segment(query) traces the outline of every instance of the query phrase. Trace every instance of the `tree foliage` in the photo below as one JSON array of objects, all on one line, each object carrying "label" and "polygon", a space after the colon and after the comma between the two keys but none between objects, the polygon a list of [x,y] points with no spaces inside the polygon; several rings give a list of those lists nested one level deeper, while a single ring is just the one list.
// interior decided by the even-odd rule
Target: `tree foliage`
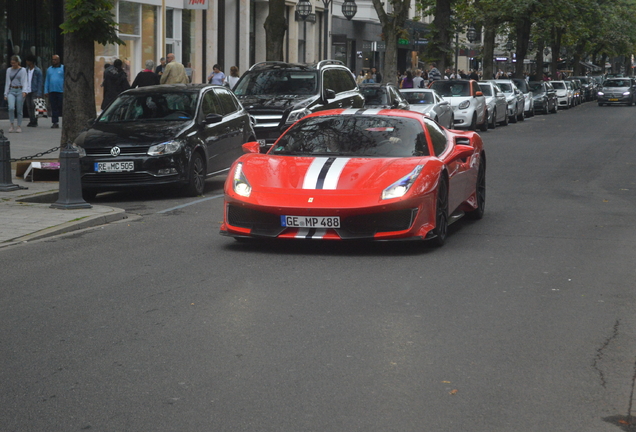
[{"label": "tree foliage", "polygon": [[65,21],[59,26],[63,30],[62,34],[66,34],[73,33],[80,37],[95,41],[103,45],[112,44],[125,44],[117,35],[117,24],[113,18],[112,11],[114,4],[111,0],[67,0],[65,7]]}]

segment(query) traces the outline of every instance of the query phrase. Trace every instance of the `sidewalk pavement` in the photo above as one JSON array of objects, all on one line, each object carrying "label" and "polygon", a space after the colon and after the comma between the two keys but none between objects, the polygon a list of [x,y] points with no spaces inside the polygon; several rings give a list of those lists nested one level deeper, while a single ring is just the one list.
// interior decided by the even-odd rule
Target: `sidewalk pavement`
[{"label": "sidewalk pavement", "polygon": [[[20,189],[9,191],[0,191],[0,248],[25,242],[101,225],[128,218],[123,209],[93,204],[92,208],[66,210],[51,208],[51,204],[57,201],[59,181],[39,181],[31,182],[15,176],[16,163],[12,163],[12,184],[20,187]],[[25,127],[29,120],[25,118],[22,125],[23,133],[8,133],[10,124],[8,120],[0,120],[0,128],[10,143],[10,159],[17,159],[42,153],[60,145],[61,129],[52,129],[50,118],[39,118],[37,128]],[[59,160],[59,149],[48,154],[37,157],[33,160]]]}]

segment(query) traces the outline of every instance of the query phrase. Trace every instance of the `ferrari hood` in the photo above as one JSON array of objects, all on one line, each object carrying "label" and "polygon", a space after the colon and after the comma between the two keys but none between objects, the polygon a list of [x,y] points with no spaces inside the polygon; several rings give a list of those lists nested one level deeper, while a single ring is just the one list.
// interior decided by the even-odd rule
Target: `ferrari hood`
[{"label": "ferrari hood", "polygon": [[401,158],[369,158],[333,157],[324,156],[312,157],[278,156],[254,154],[242,157],[243,172],[252,186],[257,189],[280,189],[288,192],[292,191],[321,190],[355,191],[359,193],[366,191],[375,192],[385,189],[394,182],[407,175],[418,165],[426,164],[426,157]]}]

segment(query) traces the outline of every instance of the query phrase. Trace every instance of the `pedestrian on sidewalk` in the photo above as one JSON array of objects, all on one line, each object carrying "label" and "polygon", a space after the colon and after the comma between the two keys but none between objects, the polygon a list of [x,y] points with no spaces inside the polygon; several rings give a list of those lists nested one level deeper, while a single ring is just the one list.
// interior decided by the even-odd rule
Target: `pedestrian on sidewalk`
[{"label": "pedestrian on sidewalk", "polygon": [[[8,101],[9,120],[11,124],[9,132],[22,133],[21,125],[23,118],[23,105],[25,97],[30,91],[26,69],[20,66],[21,60],[19,56],[15,55],[10,58],[11,67],[7,69],[4,93],[4,99]],[[15,114],[16,107],[17,109],[17,127],[14,128]]]},{"label": "pedestrian on sidewalk", "polygon": [[26,97],[26,103],[30,121],[27,125],[27,127],[37,127],[38,123],[38,118],[36,110],[36,98],[42,98],[43,86],[43,74],[40,68],[36,64],[36,58],[33,54],[29,54],[26,58],[27,70],[27,74],[30,90]]},{"label": "pedestrian on sidewalk", "polygon": [[225,80],[225,75],[221,70],[219,65],[215,64],[214,66],[213,64],[213,72],[207,77],[208,81],[208,83],[215,85],[223,85],[223,84]]},{"label": "pedestrian on sidewalk", "polygon": [[225,80],[224,84],[228,87],[233,91],[240,78],[238,66],[232,66],[230,69],[230,75],[225,78]]},{"label": "pedestrian on sidewalk", "polygon": [[104,73],[104,98],[101,105],[102,110],[106,109],[117,97],[122,92],[130,88],[126,73],[123,69],[123,63],[121,59],[116,59],[111,67],[108,68]]},{"label": "pedestrian on sidewalk", "polygon": [[179,84],[177,83],[187,84],[189,83],[189,79],[186,73],[185,68],[182,64],[175,60],[175,56],[172,52],[167,55],[167,64],[163,73],[160,79],[160,84]]},{"label": "pedestrian on sidewalk", "polygon": [[44,90],[45,96],[48,96],[52,114],[52,124],[51,128],[59,128],[59,118],[62,114],[63,104],[64,78],[64,67],[61,63],[59,55],[56,54],[52,56],[52,65],[47,70]]},{"label": "pedestrian on sidewalk", "polygon": [[147,60],[145,63],[145,69],[139,72],[132,84],[130,88],[142,87],[160,84],[160,79],[158,75],[153,71],[154,66],[154,62],[151,60]]}]

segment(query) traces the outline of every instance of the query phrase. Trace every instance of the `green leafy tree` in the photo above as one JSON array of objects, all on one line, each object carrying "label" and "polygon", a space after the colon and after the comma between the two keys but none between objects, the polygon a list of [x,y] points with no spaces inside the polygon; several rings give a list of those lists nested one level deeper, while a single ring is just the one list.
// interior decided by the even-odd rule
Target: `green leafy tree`
[{"label": "green leafy tree", "polygon": [[64,37],[64,49],[63,58],[65,71],[63,115],[64,119],[61,140],[61,146],[66,147],[67,143],[72,141],[86,126],[88,120],[96,117],[94,82],[94,72],[95,42],[102,44],[121,44],[125,43],[117,36],[117,28],[111,11],[115,5],[109,0],[66,0],[65,7],[65,20],[61,26]]}]

